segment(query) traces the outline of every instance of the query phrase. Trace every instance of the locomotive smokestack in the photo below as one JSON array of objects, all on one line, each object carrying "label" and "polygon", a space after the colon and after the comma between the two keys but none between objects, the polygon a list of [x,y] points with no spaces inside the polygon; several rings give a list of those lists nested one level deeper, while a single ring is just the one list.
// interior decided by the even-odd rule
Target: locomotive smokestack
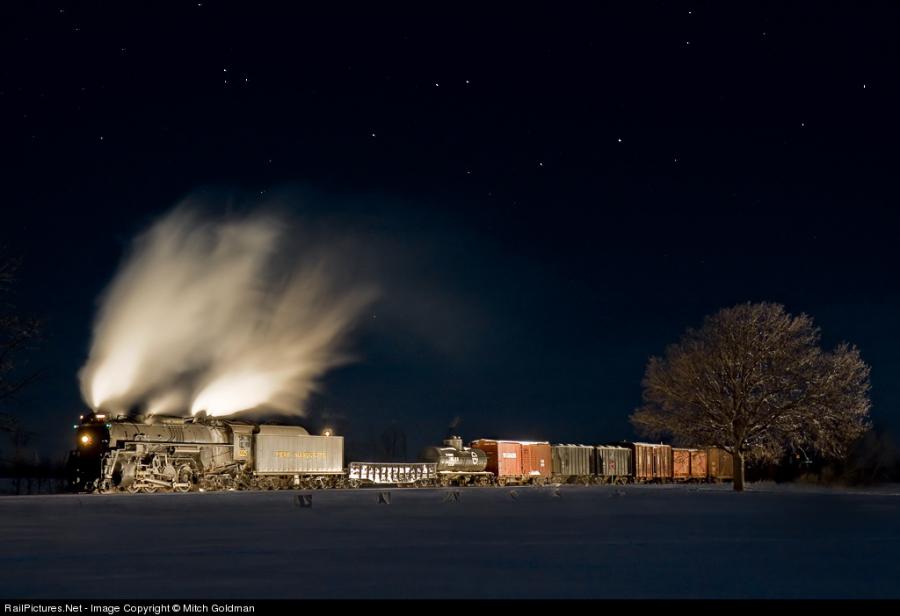
[{"label": "locomotive smokestack", "polygon": [[445,446],[454,448],[458,450],[463,450],[463,439],[459,436],[451,436],[443,441]]}]

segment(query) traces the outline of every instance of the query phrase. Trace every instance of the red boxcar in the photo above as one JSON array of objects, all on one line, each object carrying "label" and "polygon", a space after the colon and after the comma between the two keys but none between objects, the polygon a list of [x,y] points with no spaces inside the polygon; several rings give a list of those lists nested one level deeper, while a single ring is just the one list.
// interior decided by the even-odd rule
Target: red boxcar
[{"label": "red boxcar", "polygon": [[540,480],[550,476],[552,471],[552,456],[550,444],[546,442],[527,442],[487,439],[480,439],[471,442],[471,447],[483,450],[487,456],[487,471],[495,474],[498,479],[522,482]]},{"label": "red boxcar", "polygon": [[470,446],[484,451],[487,456],[487,471],[493,473],[498,477],[513,476],[523,476],[522,463],[522,445],[516,441],[501,441],[489,439],[480,439],[472,442]]},{"label": "red boxcar", "polygon": [[552,470],[552,451],[549,442],[522,442],[522,469],[523,475],[534,477],[550,477]]}]

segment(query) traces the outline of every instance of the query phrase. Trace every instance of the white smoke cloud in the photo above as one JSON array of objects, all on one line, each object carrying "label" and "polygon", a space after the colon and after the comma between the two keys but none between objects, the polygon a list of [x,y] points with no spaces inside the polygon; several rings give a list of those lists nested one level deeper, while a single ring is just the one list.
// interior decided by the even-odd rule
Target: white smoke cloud
[{"label": "white smoke cloud", "polygon": [[347,280],[353,254],[346,242],[314,243],[280,217],[266,213],[226,219],[205,216],[187,205],[174,210],[137,238],[102,300],[95,324],[89,359],[80,374],[83,395],[91,408],[122,412],[138,408],[153,413],[207,412],[216,416],[261,407],[287,412],[302,412],[302,405],[326,370],[351,360],[343,343],[352,325],[375,296],[374,286]]}]

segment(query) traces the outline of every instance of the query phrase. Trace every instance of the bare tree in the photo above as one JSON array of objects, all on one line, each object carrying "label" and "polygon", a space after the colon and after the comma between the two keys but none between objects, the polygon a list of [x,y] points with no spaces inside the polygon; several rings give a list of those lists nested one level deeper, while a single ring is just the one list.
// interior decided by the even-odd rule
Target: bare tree
[{"label": "bare tree", "polygon": [[843,457],[856,439],[869,429],[869,366],[863,362],[857,349],[845,343],[828,353],[819,348],[820,333],[808,315],[792,316],[781,305],[769,303],[745,304],[726,309],[706,318],[701,328],[688,330],[679,342],[667,348],[664,357],[651,357],[643,381],[643,405],[630,418],[640,432],[651,437],[672,436],[677,442],[720,446],[734,455],[734,490],[744,490],[744,459],[776,459],[789,447],[806,447],[828,457]]},{"label": "bare tree", "polygon": [[[0,408],[10,401],[25,387],[38,378],[38,372],[28,372],[21,370],[21,353],[37,340],[40,329],[39,319],[18,315],[6,302],[0,301]],[[19,260],[0,255],[0,298],[8,292],[17,272],[19,265]]]}]

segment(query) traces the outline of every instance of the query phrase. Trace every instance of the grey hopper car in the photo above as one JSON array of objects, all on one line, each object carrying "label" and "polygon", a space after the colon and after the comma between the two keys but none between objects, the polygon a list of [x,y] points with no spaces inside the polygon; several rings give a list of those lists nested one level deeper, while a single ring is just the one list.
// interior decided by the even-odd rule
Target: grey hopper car
[{"label": "grey hopper car", "polygon": [[633,475],[633,461],[631,448],[618,446],[599,446],[595,447],[596,456],[595,463],[597,480],[602,483],[627,483]]}]

